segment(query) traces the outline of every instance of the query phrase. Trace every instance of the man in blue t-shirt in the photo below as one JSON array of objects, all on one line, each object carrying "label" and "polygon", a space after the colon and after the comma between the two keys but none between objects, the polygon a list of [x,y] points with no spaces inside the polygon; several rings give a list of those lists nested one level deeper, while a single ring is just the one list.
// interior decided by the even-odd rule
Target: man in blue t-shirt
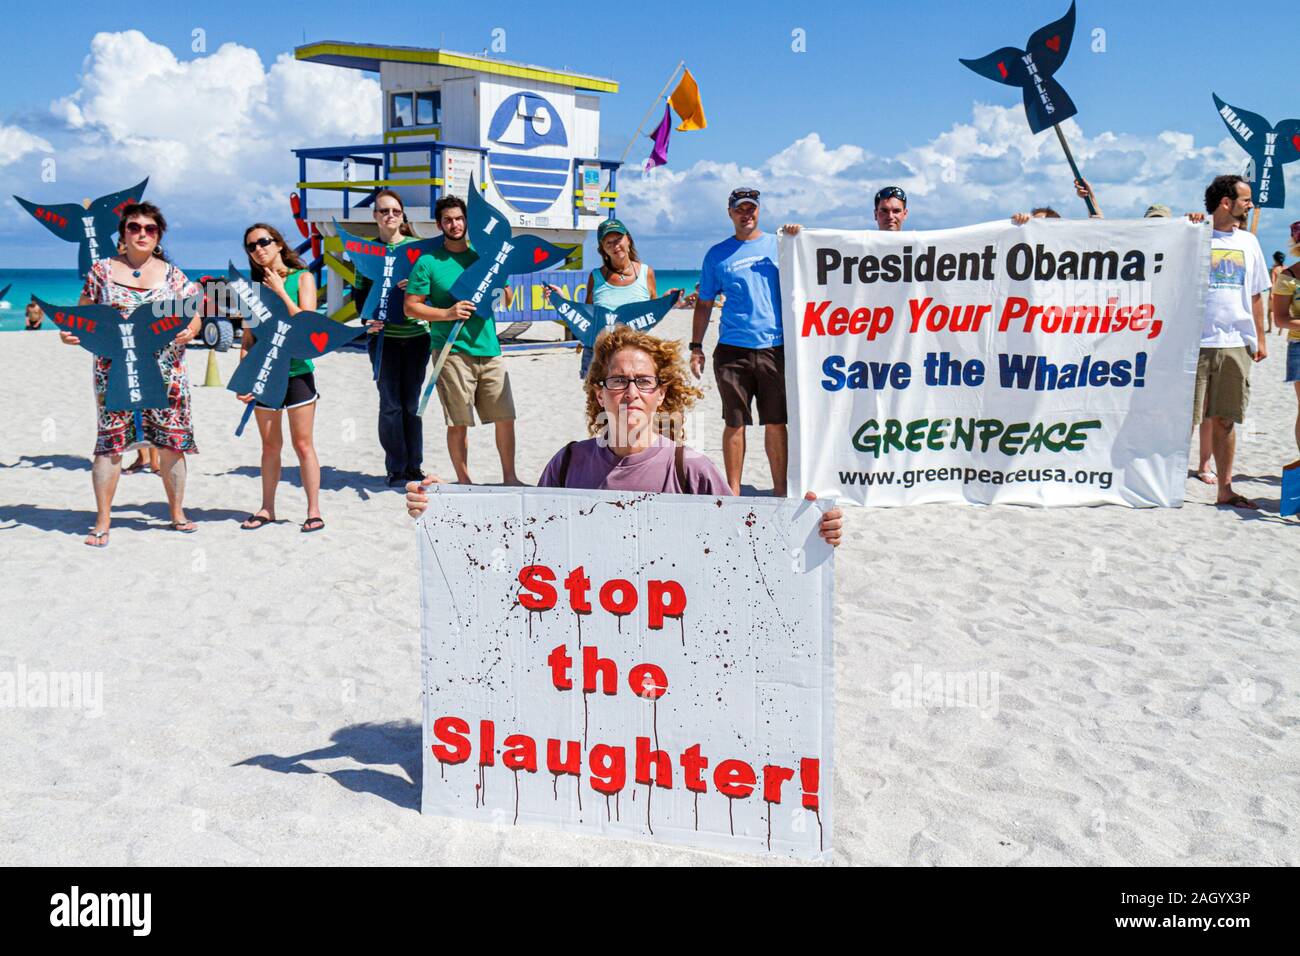
[{"label": "man in blue t-shirt", "polygon": [[738,187],[729,196],[728,209],[735,235],[710,248],[703,262],[690,346],[692,371],[697,379],[702,376],[705,360],[703,341],[717,296],[724,295],[718,343],[713,353],[714,372],[722,403],[724,423],[723,454],[726,477],[733,494],[739,494],[745,450],[745,426],[753,424],[750,404],[757,403],[759,422],[765,429],[765,446],[772,475],[774,496],[785,497],[788,440],[777,238],[759,230],[759,191]]}]

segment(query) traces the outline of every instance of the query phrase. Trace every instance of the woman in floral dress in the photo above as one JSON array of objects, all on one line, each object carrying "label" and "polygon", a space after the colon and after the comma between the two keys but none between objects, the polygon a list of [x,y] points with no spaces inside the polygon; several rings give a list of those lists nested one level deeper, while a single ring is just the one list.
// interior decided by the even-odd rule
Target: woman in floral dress
[{"label": "woman in floral dress", "polygon": [[[168,406],[141,412],[139,434],[135,412],[105,410],[105,398],[110,360],[94,357],[94,387],[98,416],[98,433],[91,470],[97,513],[95,524],[84,543],[93,547],[107,547],[113,500],[121,472],[122,453],[134,448],[153,446],[160,451],[161,474],[170,509],[171,529],[186,533],[197,530],[182,510],[187,471],[184,454],[197,452],[192,430],[189,385],[184,358],[186,345],[199,331],[202,319],[197,315],[157,357],[159,368],[168,386]],[[79,304],[111,305],[125,318],[140,305],[160,299],[194,296],[201,290],[164,257],[160,242],[167,226],[161,211],[151,203],[136,203],[125,206],[119,227],[119,254],[96,262],[88,273]],[[63,331],[60,335],[65,344],[78,344],[77,336]]]}]

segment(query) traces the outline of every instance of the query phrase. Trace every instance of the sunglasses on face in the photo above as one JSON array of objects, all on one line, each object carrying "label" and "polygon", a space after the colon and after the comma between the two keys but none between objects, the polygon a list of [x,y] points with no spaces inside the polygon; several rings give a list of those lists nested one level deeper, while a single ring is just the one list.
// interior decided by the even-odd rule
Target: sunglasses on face
[{"label": "sunglasses on face", "polygon": [[257,240],[249,242],[245,244],[246,251],[251,254],[258,248],[264,248],[275,243],[275,240],[269,237],[263,237]]},{"label": "sunglasses on face", "polygon": [[376,208],[375,212],[377,216],[387,217],[390,216],[398,216],[402,215],[402,209],[399,207],[386,207],[382,208]]},{"label": "sunglasses on face", "polygon": [[154,223],[143,224],[135,221],[126,223],[125,231],[128,235],[137,235],[142,232],[149,237],[156,237],[159,233],[159,227]]},{"label": "sunglasses on face", "polygon": [[623,392],[631,385],[635,385],[638,390],[643,393],[653,391],[659,387],[660,382],[657,376],[644,375],[635,377],[617,376],[608,376],[602,382],[602,387],[611,392]]}]

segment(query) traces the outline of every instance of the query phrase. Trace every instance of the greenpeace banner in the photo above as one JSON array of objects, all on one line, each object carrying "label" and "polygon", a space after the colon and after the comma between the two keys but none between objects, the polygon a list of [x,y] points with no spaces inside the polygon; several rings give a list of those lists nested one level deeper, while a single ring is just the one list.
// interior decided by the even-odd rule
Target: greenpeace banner
[{"label": "greenpeace banner", "polygon": [[946,502],[1082,505],[1178,506],[1183,502],[1196,365],[1209,266],[1210,228],[1178,219],[1128,220],[1033,220],[1021,227],[1008,222],[929,232],[855,232],[808,229],[781,238],[780,263],[794,486],[872,506]]},{"label": "greenpeace banner", "polygon": [[423,723],[423,812],[507,825],[539,824],[570,831],[808,859],[829,859],[832,833],[832,556],[817,530],[826,503],[545,489],[462,489],[437,485],[417,529],[422,569]]}]

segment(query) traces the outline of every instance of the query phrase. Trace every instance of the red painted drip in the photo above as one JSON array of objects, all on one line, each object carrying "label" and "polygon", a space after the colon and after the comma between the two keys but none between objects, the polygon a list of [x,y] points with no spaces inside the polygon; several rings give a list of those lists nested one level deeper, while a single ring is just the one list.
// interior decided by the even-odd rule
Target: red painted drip
[{"label": "red painted drip", "polygon": [[653,789],[654,784],[652,780],[647,786],[646,818],[646,822],[650,835],[653,835],[654,833],[651,821],[651,805]]},{"label": "red painted drip", "polygon": [[820,761],[815,758],[803,758],[800,762],[800,777],[803,790],[802,804],[805,808],[815,810],[819,809],[819,773]]},{"label": "red painted drip", "polygon": [[767,803],[767,850],[771,851],[771,820],[772,804],[769,800]]},{"label": "red painted drip", "polygon": [[513,770],[515,794],[515,808],[513,825],[517,825],[518,818],[519,798],[518,769]]},{"label": "red painted drip", "polygon": [[697,832],[698,830],[698,809],[699,793],[697,790],[694,794],[694,827]]},{"label": "red painted drip", "polygon": [[734,836],[734,818],[733,814],[734,798],[728,796],[729,827],[730,829],[730,834]]}]

